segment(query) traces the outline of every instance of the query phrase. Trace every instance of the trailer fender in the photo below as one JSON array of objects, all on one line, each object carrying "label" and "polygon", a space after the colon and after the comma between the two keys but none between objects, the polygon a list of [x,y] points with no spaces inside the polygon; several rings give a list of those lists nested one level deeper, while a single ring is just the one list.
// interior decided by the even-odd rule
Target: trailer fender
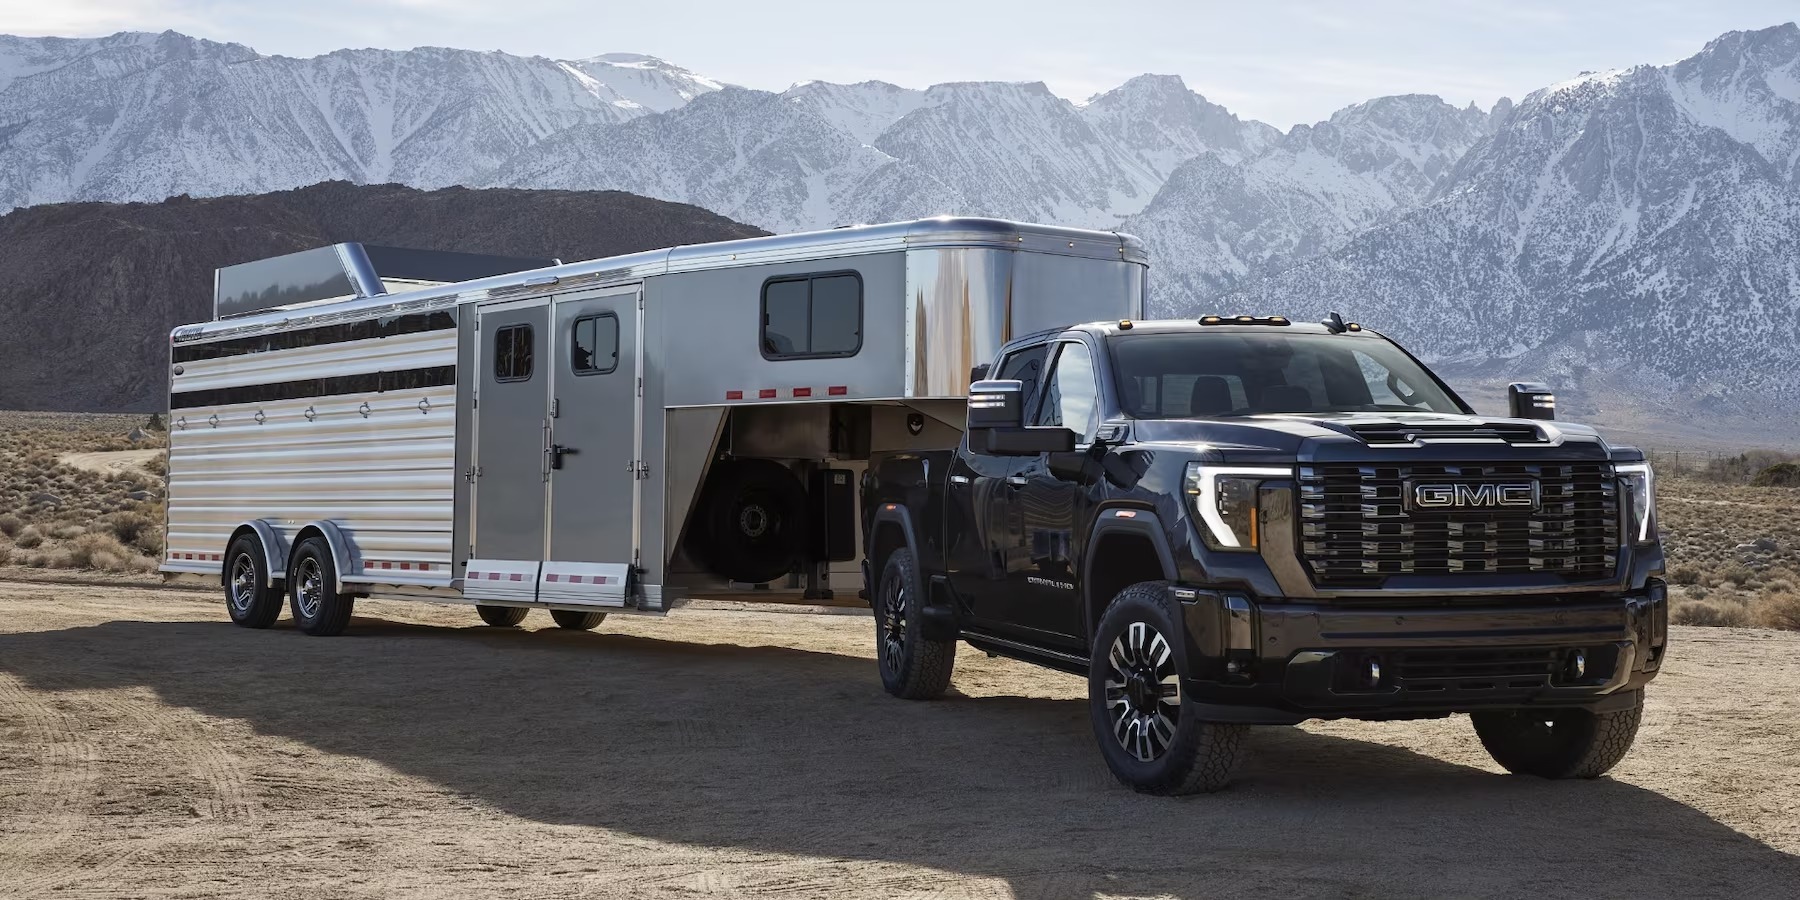
[{"label": "trailer fender", "polygon": [[[233,532],[227,543],[227,549],[243,534],[253,534],[260,543],[267,566],[267,582],[264,587],[274,588],[286,581],[286,565],[289,554],[289,546],[278,531],[265,520],[258,519],[241,523]],[[220,577],[222,586],[228,582],[231,560],[227,557],[222,563]]]},{"label": "trailer fender", "polygon": [[1086,623],[1091,636],[1101,614],[1117,593],[1132,584],[1156,580],[1177,581],[1178,571],[1163,524],[1154,511],[1140,508],[1114,507],[1101,510],[1094,523],[1082,562],[1081,583],[1087,612]]},{"label": "trailer fender", "polygon": [[352,568],[353,557],[351,552],[352,546],[336,524],[329,520],[316,520],[308,523],[297,532],[294,541],[295,546],[310,537],[317,535],[325,540],[333,556],[335,573],[334,589],[340,594],[345,592],[345,574],[358,571]]}]

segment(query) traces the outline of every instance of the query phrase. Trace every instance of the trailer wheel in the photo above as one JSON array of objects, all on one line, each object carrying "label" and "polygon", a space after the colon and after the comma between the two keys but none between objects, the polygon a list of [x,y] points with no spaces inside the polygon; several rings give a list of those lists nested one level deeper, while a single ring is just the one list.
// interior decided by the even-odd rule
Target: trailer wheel
[{"label": "trailer wheel", "polygon": [[1640,691],[1632,708],[1601,713],[1582,708],[1476,712],[1470,718],[1479,739],[1492,758],[1511,773],[1537,776],[1550,779],[1596,778],[1613,768],[1632,747],[1641,719],[1644,702]]},{"label": "trailer wheel", "polygon": [[333,555],[325,539],[315,536],[302,541],[294,553],[287,580],[290,587],[290,609],[300,630],[313,636],[332,636],[342,633],[348,625],[354,605],[354,597],[338,591],[336,585],[336,567]]},{"label": "trailer wheel", "polygon": [[225,578],[225,590],[228,614],[234,623],[243,627],[261,629],[270,627],[279,616],[282,605],[282,589],[269,586],[269,566],[260,541],[246,533],[233,541],[227,551],[228,567]]},{"label": "trailer wheel", "polygon": [[551,615],[556,625],[561,628],[575,630],[591,630],[601,624],[607,616],[605,612],[551,609]]},{"label": "trailer wheel", "polygon": [[1103,615],[1092,646],[1089,679],[1091,721],[1103,755],[1111,771],[1123,783],[1142,793],[1171,795],[1218,791],[1230,782],[1247,726],[1205,721],[1182,691],[1182,682],[1192,673],[1181,631],[1182,617],[1164,582],[1144,582],[1127,587],[1114,598]]},{"label": "trailer wheel", "polygon": [[715,573],[736,582],[759,584],[773,581],[794,570],[804,548],[807,512],[805,487],[789,468],[777,462],[760,459],[742,459],[715,463],[697,513],[704,537],[699,553]]},{"label": "trailer wheel", "polygon": [[476,605],[477,613],[486,625],[498,627],[509,627],[516,626],[524,620],[528,611],[526,608],[483,605]]},{"label": "trailer wheel", "polygon": [[874,605],[879,669],[885,691],[904,699],[932,699],[942,695],[950,684],[957,646],[955,640],[932,640],[925,635],[922,609],[925,602],[925,591],[911,551],[901,548],[890,555],[884,568]]}]

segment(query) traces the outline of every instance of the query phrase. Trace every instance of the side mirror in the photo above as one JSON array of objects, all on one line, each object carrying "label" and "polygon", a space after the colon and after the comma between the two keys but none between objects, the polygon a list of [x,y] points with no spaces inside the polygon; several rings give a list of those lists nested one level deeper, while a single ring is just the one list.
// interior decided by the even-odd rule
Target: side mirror
[{"label": "side mirror", "polygon": [[1024,425],[1023,384],[1015,380],[987,380],[974,382],[970,388],[967,424],[970,449],[974,452],[998,456],[1033,456],[1047,452],[1068,452],[1074,449],[1078,435],[1070,429],[1058,427],[1028,427]]},{"label": "side mirror", "polygon": [[1507,390],[1509,416],[1516,418],[1543,420],[1551,420],[1555,418],[1556,402],[1554,394],[1547,385],[1539,383],[1510,383]]},{"label": "side mirror", "polygon": [[987,378],[992,364],[983,363],[972,367],[970,374],[970,384],[982,381]]}]

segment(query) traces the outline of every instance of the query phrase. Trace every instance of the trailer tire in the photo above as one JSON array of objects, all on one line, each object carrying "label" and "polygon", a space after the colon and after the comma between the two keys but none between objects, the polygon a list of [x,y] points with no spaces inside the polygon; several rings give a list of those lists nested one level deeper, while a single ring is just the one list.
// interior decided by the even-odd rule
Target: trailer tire
[{"label": "trailer tire", "polygon": [[807,497],[804,486],[789,467],[767,459],[738,459],[715,463],[702,496],[698,514],[703,538],[700,554],[713,572],[735,582],[757,584],[771,582],[795,570],[805,544],[807,517]]},{"label": "trailer tire", "polygon": [[269,565],[260,542],[253,534],[242,534],[230,543],[226,556],[228,561],[224,584],[228,613],[233,623],[245,628],[266,629],[278,619],[283,603],[283,589],[269,586]]},{"label": "trailer tire", "polygon": [[1470,718],[1479,739],[1494,761],[1515,775],[1533,775],[1547,779],[1596,778],[1613,768],[1630,751],[1642,718],[1643,701],[1641,690],[1631,708],[1605,712],[1579,708],[1475,712]]},{"label": "trailer tire", "polygon": [[553,609],[550,612],[554,622],[560,628],[574,630],[591,630],[599,626],[608,615],[604,612],[573,610]]},{"label": "trailer tire", "polygon": [[303,540],[294,551],[288,578],[291,611],[297,625],[304,633],[315,636],[334,636],[342,633],[350,622],[355,597],[338,591],[335,559],[328,544],[322,537],[314,536]]},{"label": "trailer tire", "polygon": [[935,699],[949,688],[954,666],[956,647],[955,640],[934,640],[926,637],[923,611],[926,595],[912,552],[901,548],[890,555],[884,567],[874,603],[878,666],[884,689],[894,696],[904,699]]},{"label": "trailer tire", "polygon": [[511,627],[519,625],[526,617],[528,610],[520,607],[509,607],[485,605],[477,605],[476,609],[480,617],[485,624],[496,627]]},{"label": "trailer tire", "polygon": [[1136,583],[1117,594],[1101,617],[1092,648],[1089,675],[1090,716],[1106,764],[1120,782],[1144,794],[1173,795],[1218,791],[1230,783],[1248,726],[1202,720],[1195,705],[1181,691],[1181,683],[1193,674],[1183,636],[1181,611],[1164,581]]}]

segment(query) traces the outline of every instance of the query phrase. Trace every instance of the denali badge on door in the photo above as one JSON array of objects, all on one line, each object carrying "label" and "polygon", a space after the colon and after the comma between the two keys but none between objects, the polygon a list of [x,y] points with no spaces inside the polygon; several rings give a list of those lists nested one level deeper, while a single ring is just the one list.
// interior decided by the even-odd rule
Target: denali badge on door
[{"label": "denali badge on door", "polygon": [[1510,508],[1533,509],[1538,508],[1540,500],[1538,483],[1425,483],[1415,482],[1410,484],[1407,498],[1412,507],[1418,509],[1475,508]]}]

